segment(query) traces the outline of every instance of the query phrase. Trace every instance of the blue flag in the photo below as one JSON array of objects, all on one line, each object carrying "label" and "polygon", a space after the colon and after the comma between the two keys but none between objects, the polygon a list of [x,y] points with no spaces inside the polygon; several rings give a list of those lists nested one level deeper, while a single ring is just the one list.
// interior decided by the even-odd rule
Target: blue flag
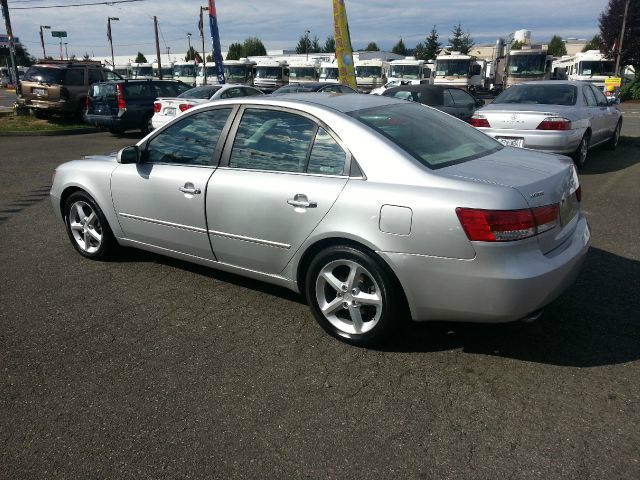
[{"label": "blue flag", "polygon": [[217,20],[215,4],[214,0],[209,0],[209,13],[210,27],[215,65],[217,79],[219,84],[224,84],[225,82],[223,63]]}]

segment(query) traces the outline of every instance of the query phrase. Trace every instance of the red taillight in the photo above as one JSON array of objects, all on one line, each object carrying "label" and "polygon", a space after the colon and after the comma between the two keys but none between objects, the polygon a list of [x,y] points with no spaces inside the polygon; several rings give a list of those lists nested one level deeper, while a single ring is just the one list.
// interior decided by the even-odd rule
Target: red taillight
[{"label": "red taillight", "polygon": [[193,105],[191,104],[179,104],[179,108],[181,112],[183,112],[193,107]]},{"label": "red taillight", "polygon": [[159,102],[154,102],[154,111],[155,113],[159,113],[161,110],[161,103]]},{"label": "red taillight", "polygon": [[87,110],[89,109],[90,105],[90,99],[87,95],[85,105]]},{"label": "red taillight", "polygon": [[471,118],[471,122],[470,120],[471,125],[475,127],[490,128],[490,125],[487,119],[487,118],[482,115],[475,115]]},{"label": "red taillight", "polygon": [[582,194],[581,186],[579,186],[576,191],[575,193],[576,195],[576,200],[579,202],[581,202]]},{"label": "red taillight", "polygon": [[117,84],[117,108],[120,110],[126,110],[126,102],[124,98],[124,96],[122,84]]},{"label": "red taillight", "polygon": [[487,210],[463,208],[457,208],[456,213],[470,241],[498,242],[519,240],[528,238],[553,228],[557,225],[559,209],[557,205],[550,205],[532,209],[512,210]]},{"label": "red taillight", "polygon": [[571,120],[561,117],[546,117],[537,127],[538,130],[547,130],[562,131],[571,130]]}]

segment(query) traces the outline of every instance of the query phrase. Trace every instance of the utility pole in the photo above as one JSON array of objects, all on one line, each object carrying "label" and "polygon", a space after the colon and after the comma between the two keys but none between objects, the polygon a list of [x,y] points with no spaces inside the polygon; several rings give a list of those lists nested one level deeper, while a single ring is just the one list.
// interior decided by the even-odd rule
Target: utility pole
[{"label": "utility pole", "polygon": [[108,17],[108,25],[107,36],[110,44],[111,52],[112,64],[112,68],[115,70],[114,54],[113,49],[112,35],[111,26],[111,21],[119,21],[119,17]]},{"label": "utility pole", "polygon": [[306,58],[307,62],[308,60],[309,35],[310,31],[309,30],[305,30],[305,50]]},{"label": "utility pole", "polygon": [[154,21],[155,36],[156,50],[158,67],[158,71],[159,79],[162,80],[163,78],[161,63],[161,59],[159,43],[157,17],[155,16],[153,17]]},{"label": "utility pole", "polygon": [[2,11],[5,21],[6,30],[8,38],[11,66],[12,75],[14,80],[14,84],[16,89],[16,96],[19,92],[18,78],[18,71],[15,56],[15,48],[14,39],[11,26],[8,4],[7,0],[1,0]]},{"label": "utility pole", "polygon": [[169,64],[171,62],[170,55],[170,46],[166,46],[166,51],[168,59]]},{"label": "utility pole", "polygon": [[68,42],[64,42],[65,50],[65,55],[67,60],[69,60],[68,52],[67,45],[68,47]]},{"label": "utility pole", "polygon": [[46,60],[46,55],[44,39],[43,33],[43,29],[48,29],[52,28],[50,26],[46,26],[40,25],[40,36],[41,44],[43,51],[43,60]]},{"label": "utility pole", "polygon": [[199,26],[200,35],[202,43],[202,51],[203,69],[203,73],[204,77],[203,80],[203,84],[207,84],[206,56],[205,46],[204,33],[203,15],[203,11],[208,11],[208,7],[204,6],[200,6]]},{"label": "utility pole", "polygon": [[618,50],[616,58],[615,73],[618,78],[620,75],[620,60],[624,37],[625,33],[626,23],[628,11],[630,0],[626,0],[621,31],[619,42]]}]

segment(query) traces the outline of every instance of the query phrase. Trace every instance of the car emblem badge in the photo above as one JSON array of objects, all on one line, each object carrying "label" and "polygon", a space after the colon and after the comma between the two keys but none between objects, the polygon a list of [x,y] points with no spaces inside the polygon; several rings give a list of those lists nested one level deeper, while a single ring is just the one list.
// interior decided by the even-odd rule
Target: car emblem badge
[{"label": "car emblem badge", "polygon": [[515,121],[518,118],[516,114],[512,114],[511,116],[511,120]]},{"label": "car emblem badge", "polygon": [[539,191],[537,192],[533,192],[535,193],[530,194],[530,198],[535,198],[540,197],[544,195],[544,191]]}]

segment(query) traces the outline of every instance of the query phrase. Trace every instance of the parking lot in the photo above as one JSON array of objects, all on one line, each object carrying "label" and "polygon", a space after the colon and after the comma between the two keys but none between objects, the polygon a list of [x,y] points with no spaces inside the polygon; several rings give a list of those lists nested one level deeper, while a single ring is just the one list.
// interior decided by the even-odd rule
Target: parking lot
[{"label": "parking lot", "polygon": [[3,374],[0,401],[0,478],[257,478],[354,478],[448,479],[523,478],[640,479],[640,193],[640,104],[624,104],[625,120],[619,150],[594,149],[581,176],[584,207],[592,229],[592,248],[576,285],[547,308],[543,318],[532,324],[483,325],[434,323],[406,326],[385,349],[369,350],[348,346],[326,335],[314,321],[302,297],[280,288],[144,252],[129,251],[108,262],[91,262],[77,254],[51,211],[48,194],[53,168],[67,160],[112,151],[136,142],[141,135],[114,137],[107,133],[54,137],[0,137],[0,370]]}]

